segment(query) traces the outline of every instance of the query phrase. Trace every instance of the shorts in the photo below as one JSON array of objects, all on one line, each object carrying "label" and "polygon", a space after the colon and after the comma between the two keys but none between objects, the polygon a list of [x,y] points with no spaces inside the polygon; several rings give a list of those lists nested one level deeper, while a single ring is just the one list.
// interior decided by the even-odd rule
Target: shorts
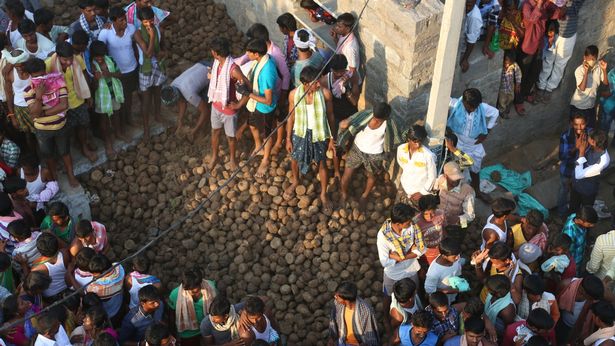
[{"label": "shorts", "polygon": [[56,130],[35,130],[35,134],[40,152],[41,158],[46,159],[53,159],[56,155],[61,157],[70,154],[70,142],[68,134],[68,127],[66,124],[62,129]]},{"label": "shorts", "polygon": [[219,129],[224,127],[224,132],[227,137],[234,138],[237,128],[237,122],[238,114],[236,113],[232,115],[227,115],[223,113],[218,110],[212,105],[211,110],[211,123],[212,129]]},{"label": "shorts", "polygon": [[120,79],[124,93],[125,97],[130,95],[135,91],[136,91],[139,85],[139,77],[138,66],[134,71],[127,73],[121,75]]},{"label": "shorts", "polygon": [[281,107],[280,102],[280,100],[278,100],[278,104],[276,107],[275,113],[276,119],[278,123],[283,122],[286,118],[288,114],[288,102],[286,102],[286,107]]},{"label": "shorts", "polygon": [[[119,110],[121,108],[122,104],[118,103],[118,102],[114,100],[116,99],[112,100],[112,108],[114,112]],[[103,114],[103,113],[99,107],[99,106],[97,103],[95,106],[95,112],[99,114]],[[110,117],[111,117],[111,114],[104,114],[106,115]]]},{"label": "shorts", "polygon": [[354,143],[346,159],[346,167],[351,169],[355,169],[363,165],[370,174],[375,175],[381,173],[383,170],[383,163],[386,158],[386,154],[384,152],[379,154],[371,154],[363,153]]},{"label": "shorts", "polygon": [[152,70],[149,75],[145,75],[139,71],[139,85],[140,91],[144,92],[150,89],[148,88],[161,86],[166,80],[167,78],[161,70],[158,64],[152,63]]},{"label": "shorts", "polygon": [[262,113],[257,110],[253,111],[255,112],[249,113],[248,122],[249,126],[257,128],[261,134],[268,136],[272,133],[275,127],[275,110],[269,113]]},{"label": "shorts", "polygon": [[74,109],[70,109],[66,112],[67,120],[67,125],[71,128],[78,126],[81,127],[85,127],[89,126],[90,122],[90,116],[89,112],[88,107],[85,102],[83,104]]}]

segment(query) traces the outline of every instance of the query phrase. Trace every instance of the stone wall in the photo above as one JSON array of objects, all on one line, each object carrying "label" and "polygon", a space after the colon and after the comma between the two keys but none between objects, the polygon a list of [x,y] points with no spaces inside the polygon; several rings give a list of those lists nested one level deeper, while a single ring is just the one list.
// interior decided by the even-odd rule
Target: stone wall
[{"label": "stone wall", "polygon": [[[405,114],[407,119],[418,119],[424,115],[427,105],[429,87],[434,63],[443,5],[439,0],[423,0],[416,10],[405,10],[394,0],[371,0],[358,27],[357,32],[362,44],[362,57],[363,73],[368,75],[364,85],[363,102],[369,104],[376,101],[387,100],[392,101],[394,108],[401,114]],[[280,43],[281,37],[275,21],[280,13],[301,11],[297,3],[290,0],[215,0],[226,4],[228,13],[235,20],[239,28],[245,30],[253,23],[258,21],[268,26],[273,40]],[[365,2],[362,0],[338,0],[335,4],[335,13],[351,12],[357,17]]]},{"label": "stone wall", "polygon": [[[413,10],[402,9],[397,0],[371,0],[358,28],[358,35],[362,43],[362,60],[366,75],[362,103],[369,104],[376,101],[387,100],[391,102],[396,112],[402,115],[409,123],[424,117],[426,111],[442,17],[443,5],[439,0],[424,0]],[[585,45],[596,44],[603,53],[606,48],[615,46],[615,0],[588,0],[581,11],[577,44],[561,86],[553,95],[552,102],[548,105],[527,106],[528,114],[524,119],[514,115],[511,120],[501,121],[485,144],[490,155],[497,155],[537,137],[558,132],[567,125],[568,105],[574,86],[574,68],[580,63]],[[268,26],[273,40],[280,43],[281,39],[275,20],[280,13],[301,11],[297,2],[292,0],[214,0],[226,5],[229,14],[244,32],[253,23],[260,22]],[[496,101],[501,70],[502,52],[489,61],[481,53],[482,42],[478,42],[470,59],[470,71],[464,74],[457,69],[452,95],[457,96],[467,87],[476,87],[481,90],[486,101],[494,105]],[[351,12],[357,16],[364,4],[364,0],[327,0],[328,4],[333,2],[336,13]],[[451,56],[450,63],[457,63],[459,58]],[[615,59],[609,58],[615,64]]]}]

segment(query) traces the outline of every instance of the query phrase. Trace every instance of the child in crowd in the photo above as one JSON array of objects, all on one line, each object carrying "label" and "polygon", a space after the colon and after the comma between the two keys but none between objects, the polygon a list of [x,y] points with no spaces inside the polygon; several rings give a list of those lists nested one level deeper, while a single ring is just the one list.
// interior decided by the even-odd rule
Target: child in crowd
[{"label": "child in crowd", "polygon": [[2,183],[4,190],[10,197],[15,211],[20,214],[30,227],[34,227],[36,225],[36,221],[31,203],[27,200],[28,192],[26,185],[27,185],[25,180],[15,176],[9,177]]},{"label": "child in crowd", "polygon": [[139,86],[143,96],[142,100],[141,113],[143,118],[144,134],[144,138],[147,142],[149,138],[149,118],[151,113],[156,121],[161,121],[160,109],[161,103],[161,86],[166,80],[166,65],[165,60],[166,52],[163,51],[162,36],[158,27],[154,22],[154,11],[149,7],[145,7],[138,10],[138,15],[142,24],[138,31],[133,35],[139,49],[139,62],[140,66],[139,75]]},{"label": "child in crowd", "polygon": [[577,269],[575,261],[570,252],[570,248],[572,244],[572,239],[567,234],[559,234],[548,247],[548,254],[550,257],[541,265],[541,269],[544,273],[545,280],[547,281],[547,291],[554,292],[559,281],[573,278],[576,274]]},{"label": "child in crowd", "polygon": [[37,224],[40,224],[45,215],[45,207],[49,201],[55,197],[59,190],[59,186],[58,183],[52,175],[47,167],[42,167],[36,155],[32,154],[21,156],[20,161],[21,169],[19,175],[26,181],[26,185],[28,192],[27,200],[34,204],[35,208],[35,215],[37,218]]},{"label": "child in crowd", "polygon": [[457,294],[460,290],[451,286],[450,278],[461,276],[461,265],[460,261],[461,247],[459,243],[449,238],[444,238],[439,245],[439,256],[430,264],[425,280],[425,292],[431,294],[437,291],[447,294],[450,305],[455,301]]},{"label": "child in crowd", "polygon": [[550,100],[551,93],[546,90],[547,86],[547,81],[552,73],[557,54],[557,46],[559,25],[557,20],[549,20],[547,23],[547,27],[543,41],[542,58],[542,67],[537,84],[537,90],[536,95],[537,101],[548,103]]},{"label": "child in crowd", "polygon": [[124,94],[122,84],[120,80],[122,75],[114,61],[108,54],[107,47],[103,42],[96,40],[91,45],[90,50],[90,54],[92,58],[92,68],[94,72],[94,78],[98,83],[95,94],[95,112],[100,115],[100,125],[105,144],[106,154],[110,159],[115,156],[111,131],[112,127],[114,131],[115,137],[120,138],[120,118],[118,113],[124,100]]},{"label": "child in crowd", "polygon": [[592,206],[582,206],[578,213],[571,213],[563,227],[562,233],[568,235],[572,241],[570,247],[570,253],[573,257],[578,271],[579,273],[585,250],[587,235],[590,229],[595,226],[595,225],[598,220],[596,211],[594,210]]},{"label": "child in crowd", "polygon": [[[500,111],[500,116],[505,119],[509,118],[510,107],[516,97],[520,97],[520,92],[522,73],[520,68],[516,61],[516,55],[514,50],[506,50],[504,54],[504,62],[498,98],[498,108]],[[516,112],[521,116],[527,115],[526,114],[523,103],[514,103]]]},{"label": "child in crowd", "polygon": [[134,259],[132,266],[133,271],[126,276],[125,281],[125,289],[129,292],[130,298],[129,308],[133,308],[139,305],[139,300],[138,293],[141,288],[145,286],[152,285],[161,290],[161,283],[160,279],[153,275],[148,274],[150,265],[149,260],[144,256],[139,256]]},{"label": "child in crowd", "polygon": [[75,236],[75,227],[79,220],[73,220],[69,213],[68,207],[63,203],[58,201],[50,204],[48,210],[48,214],[43,220],[40,226],[40,230],[49,230],[59,238],[63,242],[65,246],[71,243]]}]

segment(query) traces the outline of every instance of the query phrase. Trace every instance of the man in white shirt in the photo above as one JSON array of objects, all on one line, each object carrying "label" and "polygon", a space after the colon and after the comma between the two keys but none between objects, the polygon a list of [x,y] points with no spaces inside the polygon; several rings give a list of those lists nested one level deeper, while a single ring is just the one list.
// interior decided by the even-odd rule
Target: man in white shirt
[{"label": "man in white shirt", "polygon": [[599,52],[597,46],[591,45],[585,49],[582,65],[575,70],[576,88],[571,100],[570,107],[571,115],[578,113],[585,115],[588,128],[596,128],[596,110],[595,106],[597,91],[601,83],[608,87],[609,83],[607,75],[607,64],[604,59],[598,60],[598,56]]},{"label": "man in white shirt", "polygon": [[55,44],[50,40],[44,36],[36,32],[36,24],[32,21],[28,19],[24,19],[19,25],[18,30],[22,37],[16,42],[16,48],[21,49],[29,53],[31,57],[35,57],[44,60],[52,53],[54,53],[55,48]]},{"label": "man in white shirt", "polygon": [[397,150],[397,162],[402,171],[400,179],[400,183],[401,187],[398,191],[398,201],[418,206],[418,200],[424,195],[430,194],[437,175],[435,155],[423,144],[426,140],[428,136],[424,126],[418,125],[413,125],[408,131],[406,136],[407,143],[401,144]]},{"label": "man in white shirt", "polygon": [[608,167],[610,162],[610,157],[607,150],[608,140],[607,134],[601,130],[594,130],[588,135],[583,134],[576,142],[576,147],[579,153],[574,172],[574,177],[570,194],[569,213],[575,213],[583,206],[593,206],[599,190],[599,179],[602,171]]},{"label": "man in white shirt", "polygon": [[34,346],[70,346],[71,344],[68,336],[56,316],[55,316],[52,311],[40,315],[37,319],[37,328],[38,334],[35,341]]},{"label": "man in white shirt", "polygon": [[479,186],[479,178],[478,173],[480,172],[482,161],[486,154],[482,143],[486,139],[489,132],[496,124],[499,116],[499,111],[494,107],[482,102],[482,96],[479,90],[474,88],[464,90],[462,97],[458,99],[452,97],[449,106],[449,116],[447,124],[458,138],[458,148],[470,156],[475,161],[470,168],[470,173],[472,186],[477,193],[480,191]]},{"label": "man in white shirt", "polygon": [[347,156],[345,168],[341,181],[341,191],[342,201],[346,201],[348,197],[348,188],[355,170],[363,166],[367,174],[367,179],[365,187],[360,199],[360,205],[366,205],[368,197],[376,182],[376,176],[380,174],[383,170],[383,163],[386,159],[389,150],[393,150],[394,146],[389,143],[385,144],[394,134],[390,133],[394,127],[389,127],[391,109],[390,105],[384,102],[380,102],[374,106],[373,110],[367,110],[359,112],[340,122],[340,128],[342,132],[338,137],[338,144],[343,147],[346,144],[341,143],[346,137],[346,132],[350,135],[354,135],[354,142]]},{"label": "man in white shirt", "polygon": [[462,49],[463,53],[460,61],[460,65],[462,69],[462,72],[466,72],[469,68],[469,64],[468,60],[470,56],[475,44],[480,37],[483,25],[482,15],[479,8],[476,3],[476,0],[466,0],[466,16],[463,29],[464,36],[464,49]]},{"label": "man in white shirt", "polygon": [[123,129],[130,123],[130,115],[132,112],[132,94],[137,90],[138,84],[138,63],[135,54],[133,37],[136,30],[135,26],[127,23],[126,17],[126,13],[120,6],[109,9],[109,18],[113,24],[107,29],[103,29],[99,34],[98,39],[107,45],[109,53],[116,63],[122,74],[120,78],[124,93],[124,102],[121,107],[119,112]]},{"label": "man in white shirt", "polygon": [[334,26],[331,31],[331,34],[337,45],[338,51],[346,57],[348,61],[348,65],[347,69],[357,74],[360,66],[360,48],[358,40],[352,31],[355,21],[354,16],[350,13],[343,13],[338,17]]},{"label": "man in white shirt", "polygon": [[[411,221],[414,216],[415,212],[409,205],[400,203],[392,207],[389,219],[384,222],[377,234],[377,247],[380,262],[384,269],[383,280],[384,306],[389,306],[391,301],[390,298],[395,282],[405,278],[410,278],[419,286],[418,273],[420,266],[417,259],[422,256],[425,250],[422,235],[419,230],[412,227]],[[388,314],[385,314],[385,318],[388,318]]]},{"label": "man in white shirt", "polygon": [[451,238],[444,238],[439,245],[440,255],[430,265],[425,278],[425,293],[430,294],[439,291],[447,295],[449,304],[452,304],[455,300],[459,291],[450,285],[449,280],[452,277],[457,277],[461,275],[462,271],[462,266],[460,262],[461,244],[457,241]]}]

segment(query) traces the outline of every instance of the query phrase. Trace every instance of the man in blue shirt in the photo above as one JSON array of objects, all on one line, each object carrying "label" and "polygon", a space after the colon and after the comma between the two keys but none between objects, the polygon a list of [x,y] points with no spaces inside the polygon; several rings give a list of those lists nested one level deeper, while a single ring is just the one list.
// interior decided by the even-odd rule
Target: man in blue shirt
[{"label": "man in blue shirt", "polygon": [[146,328],[151,325],[162,320],[164,311],[164,307],[158,289],[152,285],[148,285],[141,288],[138,293],[139,299],[139,305],[133,308],[123,319],[119,333],[119,344],[126,346],[138,345],[140,341],[144,340]]},{"label": "man in blue shirt", "polygon": [[571,116],[569,129],[563,132],[560,138],[559,152],[560,168],[560,185],[557,204],[558,210],[558,214],[562,217],[567,215],[570,190],[576,161],[578,157],[578,151],[576,148],[576,140],[582,135],[588,135],[589,130],[586,125],[586,119],[584,115],[579,113]]},{"label": "man in blue shirt", "polygon": [[[255,150],[261,147],[263,139],[270,135],[275,128],[277,105],[279,94],[276,89],[276,85],[278,81],[278,72],[274,60],[267,53],[267,44],[264,40],[254,39],[248,43],[246,50],[248,58],[253,61],[253,65],[247,76],[252,86],[251,90],[239,88],[239,92],[250,97],[246,107],[250,113],[248,119],[248,123],[255,142]],[[267,139],[264,148],[263,158],[259,167],[255,175],[258,178],[263,177],[269,165],[273,140]]]}]

